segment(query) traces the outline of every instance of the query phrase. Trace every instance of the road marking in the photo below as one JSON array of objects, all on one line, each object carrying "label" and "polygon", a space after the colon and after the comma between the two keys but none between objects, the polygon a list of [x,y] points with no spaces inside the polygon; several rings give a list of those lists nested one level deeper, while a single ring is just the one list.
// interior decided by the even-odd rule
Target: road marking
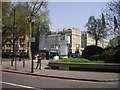
[{"label": "road marking", "polygon": [[15,73],[7,72],[3,72],[3,71],[0,73],[5,73],[17,75],[27,76],[32,77],[42,78],[46,79],[59,80],[67,81],[80,82],[91,83],[95,83],[108,84],[119,85],[119,83],[109,82],[99,82],[89,81],[77,80],[64,79],[57,78],[47,77],[39,76],[27,75]]},{"label": "road marking", "polygon": [[65,79],[56,78],[48,77],[40,76],[28,75],[16,73],[8,72],[2,72],[0,73],[4,73],[16,75],[26,76],[33,77],[42,78],[47,79],[60,80],[68,81],[72,81],[73,80]]},{"label": "road marking", "polygon": [[0,83],[11,85],[20,87],[24,88],[35,89],[39,90],[43,90],[44,89],[40,89],[33,87],[22,85],[11,83],[7,82],[3,82],[1,80]]}]

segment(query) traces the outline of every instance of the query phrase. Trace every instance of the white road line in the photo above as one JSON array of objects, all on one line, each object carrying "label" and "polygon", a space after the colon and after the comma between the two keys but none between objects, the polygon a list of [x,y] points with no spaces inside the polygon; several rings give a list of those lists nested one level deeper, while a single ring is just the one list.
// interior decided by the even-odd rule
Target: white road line
[{"label": "white road line", "polygon": [[21,85],[12,83],[6,82],[4,82],[0,81],[0,83],[11,85],[20,87],[24,88],[35,89],[39,90],[43,90],[44,89],[40,89],[28,86]]}]

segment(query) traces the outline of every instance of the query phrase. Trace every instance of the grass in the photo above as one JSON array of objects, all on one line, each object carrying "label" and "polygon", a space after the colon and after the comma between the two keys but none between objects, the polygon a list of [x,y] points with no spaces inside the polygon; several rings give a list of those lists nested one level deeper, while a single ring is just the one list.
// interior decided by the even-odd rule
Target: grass
[{"label": "grass", "polygon": [[75,58],[69,57],[71,58],[67,58],[59,60],[51,61],[54,62],[68,62],[81,63],[105,63],[105,61],[97,60],[99,61],[90,60],[82,58]]}]

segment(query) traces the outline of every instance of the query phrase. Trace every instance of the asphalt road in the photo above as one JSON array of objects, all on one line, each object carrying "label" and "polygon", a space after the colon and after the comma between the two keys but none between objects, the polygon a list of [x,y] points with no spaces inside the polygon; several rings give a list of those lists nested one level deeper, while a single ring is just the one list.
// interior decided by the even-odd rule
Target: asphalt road
[{"label": "asphalt road", "polygon": [[83,81],[72,80],[64,79],[54,78],[46,77],[36,76],[21,74],[13,73],[5,72],[0,72],[1,73],[2,73],[2,81],[0,81],[1,84],[2,82],[2,88],[26,88],[27,90],[30,89],[35,89],[39,90],[37,89],[41,90],[45,88],[118,88],[118,82],[99,82]]}]

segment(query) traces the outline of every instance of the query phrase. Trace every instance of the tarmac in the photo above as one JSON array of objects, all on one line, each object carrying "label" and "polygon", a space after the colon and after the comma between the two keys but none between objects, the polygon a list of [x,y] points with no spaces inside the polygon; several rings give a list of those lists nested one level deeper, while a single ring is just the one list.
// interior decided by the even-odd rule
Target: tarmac
[{"label": "tarmac", "polygon": [[34,67],[33,71],[35,72],[31,73],[31,60],[25,60],[25,65],[23,68],[23,60],[21,61],[17,60],[16,63],[16,71],[15,68],[15,61],[13,62],[13,66],[11,66],[11,60],[9,59],[2,59],[1,64],[2,67],[1,70],[2,71],[17,73],[22,74],[32,75],[39,76],[47,77],[58,78],[66,79],[79,80],[89,81],[104,82],[111,82],[120,81],[119,77],[119,73],[111,72],[104,72],[88,71],[67,71],[61,70],[45,69],[48,68],[47,64],[52,60],[42,60],[42,69],[40,70],[35,68],[37,64],[38,63],[34,62]]}]

